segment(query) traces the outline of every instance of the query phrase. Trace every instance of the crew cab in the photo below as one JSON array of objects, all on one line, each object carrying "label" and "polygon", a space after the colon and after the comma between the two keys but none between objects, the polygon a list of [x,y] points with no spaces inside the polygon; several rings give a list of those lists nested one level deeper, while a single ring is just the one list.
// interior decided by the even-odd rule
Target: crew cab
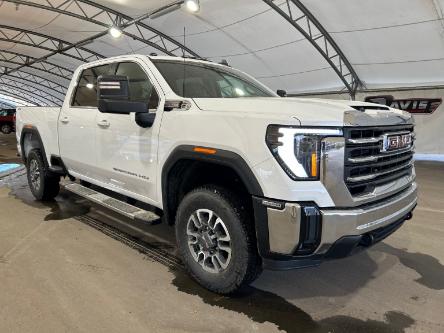
[{"label": "crew cab", "polygon": [[18,148],[27,167],[29,186],[37,200],[51,200],[59,193],[61,177],[70,178],[67,189],[128,216],[149,223],[161,216],[163,222],[174,225],[179,253],[185,266],[194,279],[210,290],[224,294],[231,293],[254,280],[263,268],[285,269],[315,266],[328,259],[346,257],[387,237],[411,217],[417,201],[417,188],[413,163],[414,141],[414,124],[411,114],[383,106],[363,102],[289,98],[282,97],[248,75],[226,65],[193,59],[160,56],[128,55],[82,65],[75,71],[62,107],[19,107],[17,113],[17,132]]}]

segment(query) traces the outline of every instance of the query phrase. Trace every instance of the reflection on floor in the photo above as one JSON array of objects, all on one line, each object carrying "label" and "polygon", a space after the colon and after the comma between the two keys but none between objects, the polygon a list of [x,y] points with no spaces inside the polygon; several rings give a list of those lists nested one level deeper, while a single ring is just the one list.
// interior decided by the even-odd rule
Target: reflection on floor
[{"label": "reflection on floor", "polygon": [[[0,272],[1,291],[0,304],[0,332],[104,331],[115,332],[276,332],[438,332],[444,331],[444,319],[441,312],[444,307],[444,192],[443,164],[417,163],[417,174],[420,187],[420,202],[413,219],[386,240],[367,251],[350,258],[326,263],[319,267],[285,272],[266,271],[255,284],[236,297],[222,297],[204,290],[190,279],[184,272],[174,246],[174,228],[163,224],[152,226],[132,222],[63,191],[54,202],[44,204],[36,202],[29,191],[23,170],[0,180]],[[0,161],[7,151],[5,162],[10,162],[14,140],[10,140],[9,146],[2,148],[0,138]]]}]

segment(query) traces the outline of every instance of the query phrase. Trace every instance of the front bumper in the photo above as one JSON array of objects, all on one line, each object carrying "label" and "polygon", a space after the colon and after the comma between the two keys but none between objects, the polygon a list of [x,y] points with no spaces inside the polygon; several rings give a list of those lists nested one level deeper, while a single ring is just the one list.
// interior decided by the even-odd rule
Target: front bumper
[{"label": "front bumper", "polygon": [[[388,236],[400,227],[404,221],[410,218],[417,202],[417,187],[415,182],[409,187],[389,198],[373,203],[351,208],[318,208],[312,203],[302,203],[284,202],[261,198],[254,198],[255,213],[259,252],[263,259],[265,268],[276,269],[287,269],[319,265],[325,259],[345,257],[372,245]],[[319,214],[311,214],[314,208]]]}]

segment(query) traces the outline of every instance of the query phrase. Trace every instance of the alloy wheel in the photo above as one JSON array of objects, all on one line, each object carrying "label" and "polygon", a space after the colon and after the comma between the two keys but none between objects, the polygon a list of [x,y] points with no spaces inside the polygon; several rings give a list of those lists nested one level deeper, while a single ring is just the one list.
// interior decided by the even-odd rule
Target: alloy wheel
[{"label": "alloy wheel", "polygon": [[219,273],[227,268],[231,260],[232,248],[231,237],[225,224],[221,218],[214,212],[208,209],[197,209],[190,217],[187,224],[188,247],[195,261],[206,271],[212,273]]}]

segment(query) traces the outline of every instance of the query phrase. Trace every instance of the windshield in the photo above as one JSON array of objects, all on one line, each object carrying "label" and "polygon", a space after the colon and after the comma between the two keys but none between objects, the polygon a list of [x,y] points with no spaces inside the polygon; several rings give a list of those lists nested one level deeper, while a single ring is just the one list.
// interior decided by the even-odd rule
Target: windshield
[{"label": "windshield", "polygon": [[239,72],[229,71],[219,67],[201,63],[163,60],[151,60],[160,72],[174,92],[179,96],[191,98],[229,98],[252,97],[275,97],[272,93],[268,91],[257,82]]}]

